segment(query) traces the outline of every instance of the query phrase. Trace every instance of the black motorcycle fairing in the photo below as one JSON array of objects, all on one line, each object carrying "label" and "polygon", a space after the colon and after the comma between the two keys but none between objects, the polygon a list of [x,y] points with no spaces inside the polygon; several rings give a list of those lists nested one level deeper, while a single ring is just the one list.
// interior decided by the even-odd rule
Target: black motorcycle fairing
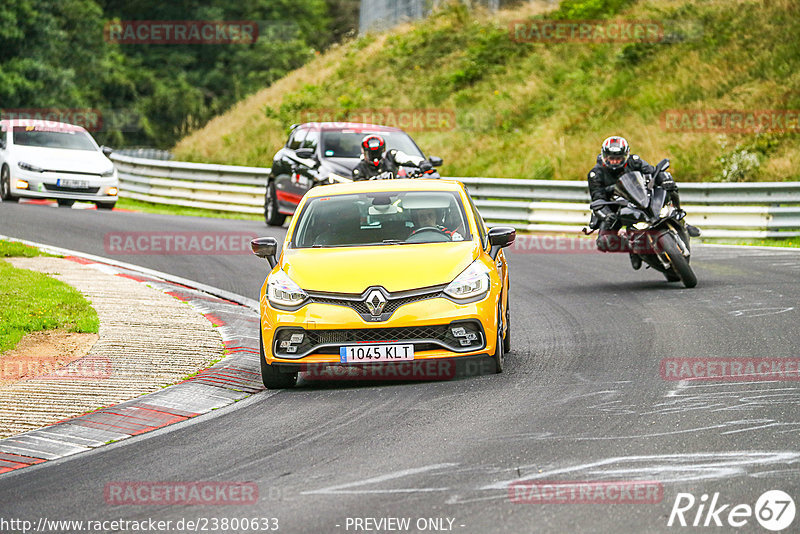
[{"label": "black motorcycle fairing", "polygon": [[638,171],[632,171],[621,176],[616,183],[615,191],[621,196],[632,202],[642,208],[647,208],[649,203],[649,196],[645,184],[645,180],[642,174]]}]

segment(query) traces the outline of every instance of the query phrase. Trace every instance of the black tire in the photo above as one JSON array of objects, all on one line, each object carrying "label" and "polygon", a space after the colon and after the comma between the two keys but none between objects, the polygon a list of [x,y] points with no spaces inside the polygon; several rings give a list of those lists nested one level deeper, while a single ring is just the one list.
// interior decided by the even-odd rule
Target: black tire
[{"label": "black tire", "polygon": [[505,317],[506,333],[503,339],[503,347],[505,353],[509,353],[511,350],[511,332],[510,309],[508,297],[506,299],[506,310]]},{"label": "black tire", "polygon": [[495,365],[495,373],[502,373],[504,369],[504,358],[505,360],[504,340],[502,334],[502,311],[500,306],[498,306],[496,345],[496,350],[492,357]]},{"label": "black tire", "polygon": [[116,203],[114,202],[95,202],[96,206],[98,210],[112,210],[114,207]]},{"label": "black tire", "polygon": [[274,181],[268,181],[265,197],[265,207],[264,211],[265,217],[265,221],[268,226],[282,226],[287,216],[279,213]]},{"label": "black tire", "polygon": [[67,199],[57,199],[58,206],[61,207],[72,207],[76,201],[75,200]]},{"label": "black tire", "polygon": [[697,279],[687,259],[683,254],[673,236],[670,233],[666,233],[659,238],[659,245],[668,258],[676,273],[680,278],[686,288],[694,288],[697,284]]},{"label": "black tire", "polygon": [[677,275],[673,270],[669,270],[664,272],[663,273],[668,282],[680,282],[681,280],[680,276]]},{"label": "black tire", "polygon": [[4,202],[17,202],[19,198],[11,196],[10,189],[10,172],[8,167],[4,165],[0,173],[0,198]]},{"label": "black tire", "polygon": [[297,373],[282,373],[274,366],[266,363],[263,345],[263,340],[260,334],[260,355],[262,382],[267,389],[282,389],[291,388],[296,385]]}]

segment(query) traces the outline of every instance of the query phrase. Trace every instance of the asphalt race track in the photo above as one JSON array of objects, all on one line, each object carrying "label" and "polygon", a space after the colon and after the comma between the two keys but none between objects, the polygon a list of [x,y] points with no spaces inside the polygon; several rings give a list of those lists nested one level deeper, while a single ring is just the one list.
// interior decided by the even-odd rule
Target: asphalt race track
[{"label": "asphalt race track", "polygon": [[[718,495],[718,504],[731,504],[719,516],[724,523],[731,508],[739,503],[753,506],[764,491],[777,490],[800,496],[800,416],[795,415],[800,396],[799,381],[675,381],[663,379],[659,367],[665,358],[797,358],[800,354],[800,252],[697,246],[691,261],[700,282],[692,291],[663,281],[661,274],[631,269],[626,255],[511,252],[513,348],[504,373],[449,381],[405,384],[303,383],[293,390],[261,393],[211,414],[84,454],[0,476],[0,516],[37,522],[39,518],[87,520],[162,520],[271,517],[279,519],[280,532],[357,532],[355,518],[410,518],[413,531],[433,528],[419,519],[444,518],[443,526],[455,532],[620,532],[721,531],[765,532],[752,516],[742,529],[666,526],[678,493]],[[74,210],[3,203],[0,207],[0,234],[56,245],[152,268],[255,298],[267,271],[266,263],[250,255],[108,255],[103,246],[107,231],[243,232],[280,237],[284,235],[255,222]],[[105,484],[117,481],[253,481],[260,490],[257,504],[239,506],[111,506],[104,499]],[[664,496],[658,503],[572,504],[513,503],[509,500],[508,482],[517,481],[658,481]],[[685,513],[687,521],[694,521],[698,505]]]}]

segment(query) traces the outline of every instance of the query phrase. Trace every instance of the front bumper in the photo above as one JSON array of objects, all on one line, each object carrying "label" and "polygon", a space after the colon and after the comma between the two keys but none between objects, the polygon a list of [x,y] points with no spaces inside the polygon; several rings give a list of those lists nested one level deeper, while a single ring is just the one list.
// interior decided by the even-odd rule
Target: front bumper
[{"label": "front bumper", "polygon": [[[321,364],[352,365],[341,363],[339,348],[364,343],[398,343],[414,345],[414,360],[456,358],[494,353],[497,335],[496,324],[497,295],[491,292],[482,300],[466,304],[459,304],[446,298],[436,297],[406,304],[398,308],[387,321],[367,322],[352,308],[330,304],[310,303],[295,311],[284,311],[273,308],[263,296],[261,302],[261,324],[265,358],[268,364],[288,364],[292,366],[303,364]],[[302,341],[287,344],[293,334]]]},{"label": "front bumper", "polygon": [[[112,203],[117,201],[118,195],[108,195],[108,189],[113,187],[118,190],[119,184],[117,176],[103,177],[95,175],[52,172],[48,171],[42,172],[32,172],[16,168],[11,173],[11,187],[10,192],[14,197],[33,198],[66,199],[70,200],[96,202]],[[86,182],[86,188],[67,187],[59,184],[62,180],[81,181]],[[17,180],[22,180],[28,183],[28,187],[24,189],[17,188]]]}]

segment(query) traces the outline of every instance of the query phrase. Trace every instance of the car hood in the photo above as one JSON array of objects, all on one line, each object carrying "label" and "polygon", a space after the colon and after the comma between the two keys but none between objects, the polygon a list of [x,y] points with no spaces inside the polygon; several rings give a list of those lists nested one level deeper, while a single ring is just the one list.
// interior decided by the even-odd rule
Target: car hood
[{"label": "car hood", "polygon": [[327,292],[359,294],[371,286],[382,286],[391,292],[415,289],[449,283],[478,257],[479,249],[475,242],[466,241],[454,243],[437,243],[359,247],[300,249],[285,249],[282,258],[282,268],[304,290]]},{"label": "car hood", "polygon": [[96,174],[101,174],[111,168],[112,163],[105,155],[98,151],[61,149],[40,147],[14,146],[13,152],[17,160],[48,170]]}]

